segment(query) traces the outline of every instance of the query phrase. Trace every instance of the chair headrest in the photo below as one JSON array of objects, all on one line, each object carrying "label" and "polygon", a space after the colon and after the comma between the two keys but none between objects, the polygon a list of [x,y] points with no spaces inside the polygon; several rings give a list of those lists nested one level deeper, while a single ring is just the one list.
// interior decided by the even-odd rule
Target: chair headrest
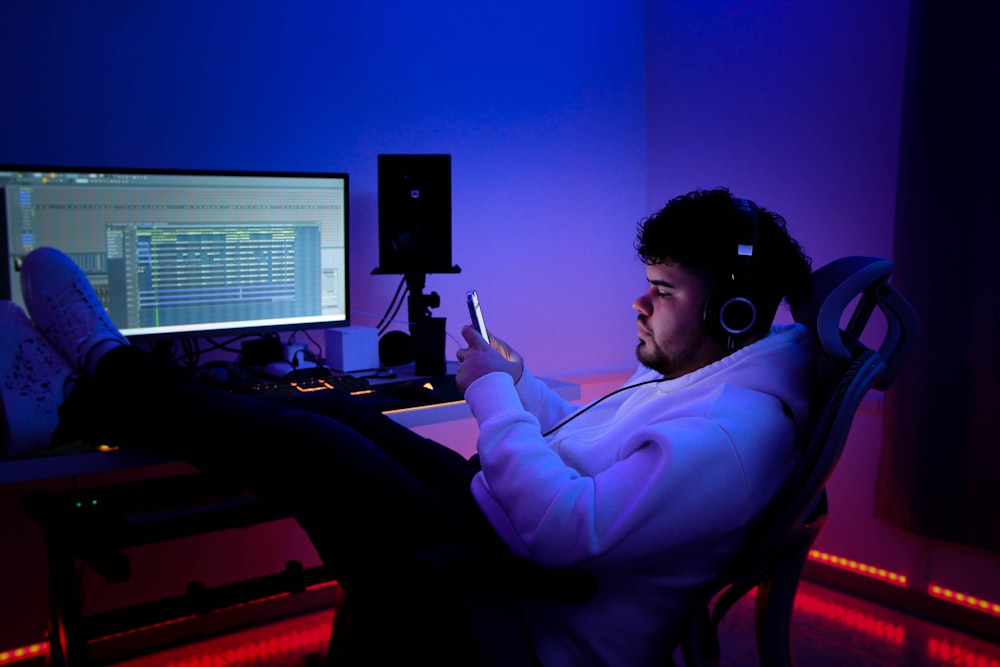
[{"label": "chair headrest", "polygon": [[[911,306],[887,281],[894,268],[892,261],[876,257],[850,256],[835,260],[812,273],[809,298],[792,309],[794,319],[812,331],[825,354],[837,363],[847,364],[861,345],[859,340],[875,309],[879,309],[886,316],[887,332],[878,350],[885,360],[887,367],[875,388],[886,388],[894,379],[903,361],[908,357],[916,337],[917,317]],[[858,299],[846,328],[842,329],[840,323],[849,306],[857,297]]]}]

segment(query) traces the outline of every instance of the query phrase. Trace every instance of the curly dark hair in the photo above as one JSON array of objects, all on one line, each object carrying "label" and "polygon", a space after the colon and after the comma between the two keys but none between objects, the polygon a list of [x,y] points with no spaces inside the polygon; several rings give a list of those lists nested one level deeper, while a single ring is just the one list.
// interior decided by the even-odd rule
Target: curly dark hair
[{"label": "curly dark hair", "polygon": [[[639,222],[635,248],[640,259],[646,264],[678,264],[688,269],[703,272],[713,281],[728,279],[734,271],[739,233],[739,223],[734,212],[734,198],[726,187],[711,189],[698,189],[671,199],[661,210]],[[785,219],[777,213],[758,208],[758,240],[754,248],[751,276],[761,328],[769,327],[778,308],[783,299],[793,306],[807,296],[812,263],[798,242],[789,235]]]}]

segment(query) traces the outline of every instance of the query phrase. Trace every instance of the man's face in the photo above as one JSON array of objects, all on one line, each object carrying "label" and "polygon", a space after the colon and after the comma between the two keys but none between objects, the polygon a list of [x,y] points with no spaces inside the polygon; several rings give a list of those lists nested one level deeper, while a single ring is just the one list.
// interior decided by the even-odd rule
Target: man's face
[{"label": "man's face", "polygon": [[726,353],[725,344],[708,335],[702,321],[704,306],[709,294],[709,285],[705,278],[676,264],[657,264],[647,266],[646,273],[649,288],[633,302],[633,309],[638,312],[637,323],[639,341],[636,352],[639,362],[669,378],[678,377],[722,358]]}]

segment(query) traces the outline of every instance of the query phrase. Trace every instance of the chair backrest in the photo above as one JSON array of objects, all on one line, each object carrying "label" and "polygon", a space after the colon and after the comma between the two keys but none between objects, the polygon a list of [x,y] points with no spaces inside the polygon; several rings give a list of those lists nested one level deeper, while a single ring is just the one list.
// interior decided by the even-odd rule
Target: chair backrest
[{"label": "chair backrest", "polygon": [[[912,350],[918,329],[914,308],[887,282],[894,266],[889,259],[853,256],[834,261],[813,272],[809,299],[792,311],[794,319],[811,330],[818,344],[812,420],[797,466],[758,524],[761,531],[754,538],[765,544],[777,543],[795,527],[805,525],[808,516],[824,498],[824,487],[841,456],[856,413],[866,394],[872,389],[885,390],[892,384]],[[868,326],[876,308],[884,314],[886,329],[882,343],[874,351],[860,341]],[[841,323],[849,313],[849,320],[842,329]]]},{"label": "chair backrest", "polygon": [[[680,641],[685,661],[691,667],[719,663],[718,623],[735,601],[757,586],[757,649],[763,665],[794,665],[787,631],[798,580],[810,547],[823,524],[827,512],[826,485],[844,449],[853,419],[865,395],[872,389],[884,390],[891,385],[913,348],[919,326],[912,306],[887,282],[894,266],[888,259],[869,257],[844,257],[813,272],[809,300],[792,310],[795,320],[812,330],[816,343],[816,379],[812,398],[813,417],[801,446],[801,457],[787,482],[752,525],[741,554],[724,573],[701,592]],[[877,308],[884,316],[886,329],[881,344],[873,350],[860,340]],[[846,327],[840,324],[849,315]]]}]

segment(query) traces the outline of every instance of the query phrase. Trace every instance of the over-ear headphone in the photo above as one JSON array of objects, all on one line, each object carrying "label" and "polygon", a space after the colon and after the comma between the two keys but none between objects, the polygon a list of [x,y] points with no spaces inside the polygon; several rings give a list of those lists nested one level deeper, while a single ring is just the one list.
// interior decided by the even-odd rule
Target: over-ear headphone
[{"label": "over-ear headphone", "polygon": [[732,266],[728,279],[723,279],[713,289],[706,303],[704,314],[704,323],[711,333],[726,341],[730,350],[754,333],[758,312],[753,286],[754,252],[759,238],[759,211],[755,203],[747,199],[733,198],[733,211],[737,240]]}]

